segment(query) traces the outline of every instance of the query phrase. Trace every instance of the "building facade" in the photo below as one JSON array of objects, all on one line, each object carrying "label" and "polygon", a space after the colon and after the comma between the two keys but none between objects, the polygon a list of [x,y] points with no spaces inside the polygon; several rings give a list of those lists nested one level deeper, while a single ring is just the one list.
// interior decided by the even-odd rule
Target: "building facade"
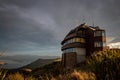
[{"label": "building facade", "polygon": [[98,27],[94,27],[86,25],[86,23],[84,23],[78,26],[74,29],[69,32],[61,43],[62,47],[61,49],[63,53],[62,56],[62,65],[64,65],[66,67],[71,67],[85,60],[87,56],[89,56],[93,53],[97,51],[102,51],[106,49],[106,37],[105,30],[101,29]]}]

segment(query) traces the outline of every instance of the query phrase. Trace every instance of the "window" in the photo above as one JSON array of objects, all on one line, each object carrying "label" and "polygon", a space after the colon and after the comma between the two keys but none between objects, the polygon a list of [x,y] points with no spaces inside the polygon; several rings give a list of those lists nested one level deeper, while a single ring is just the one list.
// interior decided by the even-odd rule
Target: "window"
[{"label": "window", "polygon": [[84,42],[86,42],[84,38],[76,38],[76,42],[86,43]]},{"label": "window", "polygon": [[65,45],[73,42],[73,39],[71,39],[67,41],[62,45]]},{"label": "window", "polygon": [[95,31],[94,34],[94,36],[105,36],[105,31]]},{"label": "window", "polygon": [[105,31],[102,31],[102,36],[105,36]]},{"label": "window", "polygon": [[86,42],[84,38],[81,38],[81,42],[84,43]]},{"label": "window", "polygon": [[80,42],[80,39],[78,38],[77,37],[75,42]]},{"label": "window", "polygon": [[102,36],[102,31],[95,31],[94,34],[95,38],[97,36]]},{"label": "window", "polygon": [[106,42],[103,42],[103,47],[107,46],[106,45]]},{"label": "window", "polygon": [[76,40],[77,39],[73,38],[72,41],[75,42]]},{"label": "window", "polygon": [[72,39],[71,39],[67,41],[62,45],[64,45],[76,42],[85,43],[86,42],[84,38],[74,38]]},{"label": "window", "polygon": [[80,31],[77,32],[81,34],[82,34],[82,33],[81,29]]},{"label": "window", "polygon": [[86,32],[85,30],[81,30],[77,32],[79,33],[79,34],[83,36],[85,36]]},{"label": "window", "polygon": [[94,47],[103,47],[103,43],[101,41],[98,41],[94,42]]},{"label": "window", "polygon": [[71,48],[63,50],[63,53],[75,52],[76,52],[76,49],[74,48]]}]

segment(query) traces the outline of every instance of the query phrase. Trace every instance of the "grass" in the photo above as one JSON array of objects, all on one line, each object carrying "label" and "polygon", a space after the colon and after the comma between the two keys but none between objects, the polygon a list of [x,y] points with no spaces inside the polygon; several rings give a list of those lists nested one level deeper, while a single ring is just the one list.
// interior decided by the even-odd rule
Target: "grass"
[{"label": "grass", "polygon": [[[120,49],[112,49],[107,51],[102,51],[95,53],[91,56],[86,59],[86,62],[85,62],[74,67],[73,69],[75,69],[75,72],[74,70],[70,70],[72,71],[65,74],[61,75],[61,78],[60,80],[64,79],[62,80],[119,80],[120,78]],[[56,80],[59,80],[59,75],[58,77],[57,75]]]},{"label": "grass", "polygon": [[0,71],[0,80],[4,80],[5,76],[6,77],[7,72],[8,71],[1,68]]},{"label": "grass", "polygon": [[[4,66],[5,62],[1,61],[0,62],[0,80],[4,80],[5,76],[6,78],[7,70],[3,69],[2,67]],[[1,52],[0,53],[0,57],[4,55],[6,50],[5,50]]]},{"label": "grass", "polygon": [[120,71],[119,73],[120,69],[120,53],[119,53],[117,49],[117,51],[115,50],[110,50],[105,52],[103,51],[96,53],[87,59],[87,66],[89,66],[91,71],[95,73],[97,78],[97,80],[116,80],[120,79]]},{"label": "grass", "polygon": [[26,77],[18,72],[17,73],[11,74],[10,74],[3,80],[36,80],[34,77],[30,76],[28,76]]},{"label": "grass", "polygon": [[51,64],[46,65],[43,67],[38,68],[34,70],[26,69],[24,70],[28,72],[27,73],[23,72],[9,73],[5,74],[7,73],[3,70],[1,68],[0,71],[1,75],[0,76],[1,80],[119,80],[120,78],[120,49],[111,49],[113,50],[103,51],[102,51],[95,53],[91,56],[87,58],[85,62],[77,65],[73,68],[69,69],[67,69],[62,66],[61,67],[61,62],[54,62]]}]

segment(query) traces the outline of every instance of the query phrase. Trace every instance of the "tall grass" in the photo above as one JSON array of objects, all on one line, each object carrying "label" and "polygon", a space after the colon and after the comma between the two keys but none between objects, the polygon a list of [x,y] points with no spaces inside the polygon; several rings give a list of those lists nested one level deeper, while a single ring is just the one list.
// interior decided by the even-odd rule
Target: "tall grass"
[{"label": "tall grass", "polygon": [[7,70],[5,70],[1,68],[0,69],[0,80],[4,80],[5,76],[6,78]]},{"label": "tall grass", "polygon": [[24,78],[21,74],[17,72],[18,73],[13,74],[9,74],[5,79],[6,80],[24,80]]},{"label": "tall grass", "polygon": [[120,80],[120,52],[119,48],[118,50],[111,49],[113,50],[103,51],[102,51],[95,53],[86,59],[86,63],[82,64],[78,64],[80,65],[74,68],[76,70],[65,74],[62,74],[54,78],[57,80]]},{"label": "tall grass", "polygon": [[96,80],[95,74],[94,73],[81,71],[79,70],[80,71],[74,70],[73,72],[66,74],[57,76],[56,78],[52,78],[51,80],[53,79],[54,80]]},{"label": "tall grass", "polygon": [[105,51],[101,51],[92,55],[92,56],[87,59],[87,66],[89,66],[91,71],[95,73],[97,78],[97,80],[119,80],[120,78],[120,54],[118,50],[117,51],[113,49],[114,50]]},{"label": "tall grass", "polygon": [[30,76],[26,76],[26,77],[18,72],[17,72],[13,74],[8,74],[8,76],[3,80],[36,80],[34,77]]}]

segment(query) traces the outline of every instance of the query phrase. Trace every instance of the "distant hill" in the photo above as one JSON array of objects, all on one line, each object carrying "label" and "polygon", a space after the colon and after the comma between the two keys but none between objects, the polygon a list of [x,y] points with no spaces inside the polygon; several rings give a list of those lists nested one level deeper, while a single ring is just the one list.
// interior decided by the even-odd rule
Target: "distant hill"
[{"label": "distant hill", "polygon": [[57,60],[55,59],[39,59],[25,66],[21,67],[22,68],[29,68],[33,70],[33,69],[44,66],[45,65],[49,64]]},{"label": "distant hill", "polygon": [[[31,62],[35,61],[39,59],[54,59],[59,57],[61,56],[45,56],[31,55],[7,55],[3,56],[0,56],[0,62],[1,60],[0,65],[2,61],[3,62],[6,64],[3,66],[2,67],[3,67],[7,69],[16,69],[31,63]],[[1,65],[0,66],[1,68]]]}]

